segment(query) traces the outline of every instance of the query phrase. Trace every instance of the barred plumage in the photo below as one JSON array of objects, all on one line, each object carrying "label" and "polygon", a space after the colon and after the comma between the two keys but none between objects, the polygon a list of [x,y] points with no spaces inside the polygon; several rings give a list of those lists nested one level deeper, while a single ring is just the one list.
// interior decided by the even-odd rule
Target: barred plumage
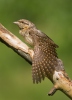
[{"label": "barred plumage", "polygon": [[[32,29],[30,34],[32,35],[32,33],[36,36],[33,36],[34,37],[34,40],[33,41],[35,40],[35,44],[34,44],[34,57],[33,57],[33,64],[32,64],[32,76],[33,76],[33,81],[35,83],[35,82],[38,83],[38,82],[41,82],[42,79],[44,79],[45,77],[47,77],[52,80],[52,75],[53,75],[55,69],[55,66],[57,66],[58,63],[57,63],[57,59],[58,57],[57,57],[56,49],[58,46],[48,36],[44,35],[43,37],[40,37],[40,35],[39,36],[34,34],[35,34],[37,34],[35,30],[35,34],[32,32]],[[40,76],[42,76],[42,77],[39,77],[39,79],[38,79],[38,76],[36,75],[38,73],[38,75],[39,75],[40,72],[43,72],[40,74]],[[37,70],[37,73],[34,73],[36,69]],[[37,45],[36,45],[36,42],[37,42]],[[37,39],[37,41],[35,39]],[[40,68],[40,71],[39,68]],[[38,34],[39,34],[39,33]],[[35,77],[34,77],[35,76]]]}]

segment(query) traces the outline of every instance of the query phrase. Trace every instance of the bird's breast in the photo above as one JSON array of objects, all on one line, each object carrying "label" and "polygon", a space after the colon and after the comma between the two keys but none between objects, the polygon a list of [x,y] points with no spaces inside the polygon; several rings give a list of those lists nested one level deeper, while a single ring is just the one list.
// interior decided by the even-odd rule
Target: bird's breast
[{"label": "bird's breast", "polygon": [[24,36],[26,41],[26,42],[30,44],[32,47],[33,45],[33,41],[31,37],[31,36],[24,35],[26,36]]}]

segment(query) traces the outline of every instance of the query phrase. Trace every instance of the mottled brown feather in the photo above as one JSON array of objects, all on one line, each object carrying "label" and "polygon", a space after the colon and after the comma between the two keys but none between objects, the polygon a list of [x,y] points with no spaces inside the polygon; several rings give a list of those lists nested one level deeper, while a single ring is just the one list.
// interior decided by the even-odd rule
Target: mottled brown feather
[{"label": "mottled brown feather", "polygon": [[43,33],[44,35],[43,36],[37,35],[40,33],[36,32],[36,35],[34,31],[33,33],[31,29],[31,34],[33,38],[34,44],[34,55],[32,63],[32,71],[33,83],[37,83],[41,82],[42,78],[44,81],[45,76],[46,77],[52,80],[52,77],[55,70],[55,66],[57,66],[58,62],[57,64],[57,60],[58,56],[57,58],[56,48],[59,47],[47,36]]}]

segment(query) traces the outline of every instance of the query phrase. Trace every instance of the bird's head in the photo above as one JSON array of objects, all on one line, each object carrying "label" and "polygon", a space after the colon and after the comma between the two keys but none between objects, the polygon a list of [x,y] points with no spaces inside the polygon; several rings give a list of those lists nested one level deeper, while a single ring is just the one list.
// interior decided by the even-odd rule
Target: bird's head
[{"label": "bird's head", "polygon": [[14,22],[14,24],[17,24],[20,29],[26,29],[35,27],[35,25],[31,22],[28,20],[24,19],[20,19],[20,20]]},{"label": "bird's head", "polygon": [[28,20],[24,19],[21,19],[15,22],[13,23],[17,25],[18,25],[19,29],[20,28],[19,32],[25,39],[29,44],[33,45],[33,41],[31,35],[29,33],[30,29],[32,29],[36,28],[34,24]]}]

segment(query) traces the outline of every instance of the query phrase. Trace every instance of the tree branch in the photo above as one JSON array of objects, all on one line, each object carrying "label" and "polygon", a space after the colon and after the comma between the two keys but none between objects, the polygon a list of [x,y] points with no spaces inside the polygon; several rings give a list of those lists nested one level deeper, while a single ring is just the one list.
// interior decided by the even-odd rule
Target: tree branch
[{"label": "tree branch", "polygon": [[[32,64],[32,59],[30,55],[31,55],[29,47],[19,39],[9,31],[1,24],[0,25],[0,41],[12,49],[18,54],[31,64]],[[32,52],[33,52],[33,51],[32,50]]]},{"label": "tree branch", "polygon": [[[29,63],[32,64],[32,60],[34,53],[34,51],[32,50],[24,43],[22,41],[9,31],[1,24],[0,25],[0,42],[4,43],[5,45],[9,47],[22,57]],[[72,82],[68,76],[64,70],[64,72],[60,71],[59,72],[55,71],[53,77],[53,83],[54,85],[50,92],[49,91],[48,95],[54,95],[52,94],[56,93],[57,90],[59,90],[63,92],[65,94],[71,99],[72,99]]]}]

